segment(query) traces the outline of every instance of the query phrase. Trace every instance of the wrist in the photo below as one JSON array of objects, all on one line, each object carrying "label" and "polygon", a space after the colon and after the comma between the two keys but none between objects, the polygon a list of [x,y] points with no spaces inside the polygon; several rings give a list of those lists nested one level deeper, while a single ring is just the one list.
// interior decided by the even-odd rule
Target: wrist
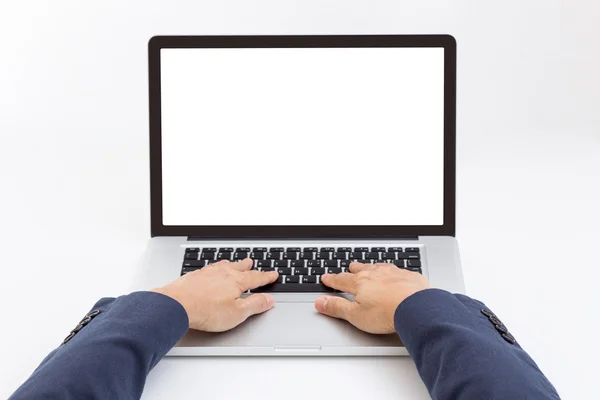
[{"label": "wrist", "polygon": [[191,321],[191,306],[189,302],[185,298],[179,294],[175,290],[171,290],[168,286],[160,288],[156,288],[149,291],[160,294],[170,298],[177,302],[184,310],[188,319],[188,325]]}]

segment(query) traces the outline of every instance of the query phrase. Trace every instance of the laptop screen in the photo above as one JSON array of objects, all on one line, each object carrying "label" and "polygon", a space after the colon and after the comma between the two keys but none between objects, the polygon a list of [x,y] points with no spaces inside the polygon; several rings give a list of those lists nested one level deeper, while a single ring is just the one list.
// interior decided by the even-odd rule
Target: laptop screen
[{"label": "laptop screen", "polygon": [[444,49],[435,47],[381,48],[165,48],[160,50],[162,170],[162,213],[164,226],[244,225],[444,225]]}]

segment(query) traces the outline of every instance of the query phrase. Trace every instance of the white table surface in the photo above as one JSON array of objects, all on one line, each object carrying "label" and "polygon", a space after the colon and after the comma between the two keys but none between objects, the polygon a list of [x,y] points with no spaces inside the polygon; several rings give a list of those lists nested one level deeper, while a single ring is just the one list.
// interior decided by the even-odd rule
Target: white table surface
[{"label": "white table surface", "polygon": [[[450,11],[443,1],[424,2],[372,1],[367,8],[353,1],[258,2],[250,8],[247,2],[159,1],[104,2],[100,5],[61,0],[50,3],[39,1],[2,3],[0,14],[0,236],[0,398],[6,398],[62,339],[99,297],[127,293],[149,234],[146,67],[145,40],[157,33],[363,33],[452,32],[459,40],[457,231],[468,294],[487,302],[541,367],[565,399],[586,399],[597,391],[598,345],[600,206],[600,103],[599,60],[593,37],[599,5],[574,2],[559,7],[542,0],[505,2],[502,9],[485,2],[456,1]],[[144,399],[249,398],[331,398],[334,394],[346,399],[424,399],[428,397],[410,358],[192,358],[163,360],[148,378]],[[502,29],[508,19],[511,30]]]}]

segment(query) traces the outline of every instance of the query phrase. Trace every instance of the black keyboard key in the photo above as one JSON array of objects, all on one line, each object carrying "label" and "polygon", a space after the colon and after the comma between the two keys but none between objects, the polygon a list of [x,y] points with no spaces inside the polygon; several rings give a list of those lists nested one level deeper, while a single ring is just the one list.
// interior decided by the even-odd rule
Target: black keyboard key
[{"label": "black keyboard key", "polygon": [[306,247],[302,250],[305,252],[317,252],[318,250],[318,248],[314,247]]},{"label": "black keyboard key", "polygon": [[198,253],[200,250],[199,248],[186,248],[186,252],[194,252]]},{"label": "black keyboard key", "polygon": [[322,284],[302,284],[298,283],[296,284],[292,283],[284,284],[275,283],[263,287],[251,290],[252,293],[311,293],[330,292],[334,290]]},{"label": "black keyboard key", "polygon": [[310,260],[307,262],[307,266],[310,267],[321,267],[322,264],[320,260]]},{"label": "black keyboard key", "polygon": [[199,268],[183,268],[181,272],[181,274],[182,276],[186,274],[197,270]]},{"label": "black keyboard key", "polygon": [[269,267],[261,267],[260,270],[264,272],[271,272],[276,270],[275,268]]},{"label": "black keyboard key", "polygon": [[367,252],[370,250],[366,247],[356,247],[355,249],[354,247],[354,252]]},{"label": "black keyboard key", "polygon": [[416,272],[422,274],[422,272],[421,268],[416,268],[408,267],[407,270],[412,272]]},{"label": "black keyboard key", "polygon": [[395,258],[395,253],[393,252],[386,252],[382,254],[382,259],[390,260],[394,260]]},{"label": "black keyboard key", "polygon": [[371,252],[384,252],[386,251],[385,247],[372,247],[371,250]]},{"label": "black keyboard key", "polygon": [[340,262],[340,267],[342,267],[349,268],[349,267],[351,263],[351,261],[347,260],[343,260],[341,261]]},{"label": "black keyboard key", "polygon": [[224,253],[231,253],[233,252],[233,248],[221,248],[220,247],[219,252]]},{"label": "black keyboard key", "polygon": [[307,268],[301,267],[297,267],[299,268],[294,268],[294,275],[308,275],[309,273],[309,269]]},{"label": "black keyboard key", "polygon": [[294,247],[287,248],[286,252],[301,252],[301,250],[298,246],[298,248]]},{"label": "black keyboard key", "polygon": [[264,252],[257,251],[250,253],[250,258],[252,258],[254,260],[263,260],[264,258]]},{"label": "black keyboard key", "polygon": [[248,253],[251,252],[250,248],[236,248],[235,252],[244,252]]},{"label": "black keyboard key", "polygon": [[279,252],[270,252],[266,254],[266,259],[269,260],[277,260],[281,259],[281,253]]},{"label": "black keyboard key", "polygon": [[211,252],[216,253],[217,251],[217,249],[215,248],[203,248],[203,250],[201,251],[206,252]]},{"label": "black keyboard key", "polygon": [[338,261],[336,260],[328,260],[324,262],[324,267],[337,267],[338,265]]},{"label": "black keyboard key", "polygon": [[352,248],[348,247],[340,247],[336,250],[339,252],[351,252],[352,250]]},{"label": "black keyboard key", "polygon": [[397,267],[401,268],[405,268],[404,261],[405,260],[398,260],[394,261],[394,263]]},{"label": "black keyboard key", "polygon": [[370,260],[375,260],[379,259],[379,254],[376,252],[369,252],[365,254],[365,259]]},{"label": "black keyboard key", "polygon": [[237,252],[235,253],[234,254],[234,260],[242,260],[248,257],[248,253],[246,252]]},{"label": "black keyboard key", "polygon": [[319,260],[329,260],[330,258],[330,253],[328,252],[318,252],[320,253],[316,253],[316,259]]},{"label": "black keyboard key", "polygon": [[363,260],[363,253],[361,252],[353,252],[351,253],[350,254],[349,259],[354,260]]},{"label": "black keyboard key", "polygon": [[408,247],[404,250],[407,252],[414,252],[419,253],[420,251],[421,250],[417,247]]},{"label": "black keyboard key", "polygon": [[407,267],[410,268],[420,268],[421,266],[421,261],[419,260],[418,260],[411,259],[407,260]]},{"label": "black keyboard key", "polygon": [[398,258],[399,259],[408,259],[409,257],[409,253],[400,252],[397,254]]},{"label": "black keyboard key", "polygon": [[256,247],[251,251],[256,252],[266,252],[268,251],[266,247]]},{"label": "black keyboard key", "polygon": [[274,261],[274,267],[288,267],[288,261],[286,260],[278,260]]},{"label": "black keyboard key", "polygon": [[304,252],[300,254],[300,259],[303,260],[313,260],[314,258],[314,253],[312,252]]},{"label": "black keyboard key", "polygon": [[284,250],[284,248],[277,247],[274,247],[270,248],[270,250],[271,253],[278,252],[283,252]]},{"label": "black keyboard key", "polygon": [[204,266],[205,266],[205,260],[197,260],[193,261],[184,261],[182,267],[185,268],[200,268]]},{"label": "black keyboard key", "polygon": [[319,251],[324,252],[331,252],[335,251],[335,249],[331,247],[324,247]]},{"label": "black keyboard key", "polygon": [[217,254],[217,259],[220,260],[230,260],[231,258],[231,253],[229,252],[221,252]]},{"label": "black keyboard key", "polygon": [[220,262],[223,260],[207,260],[207,265],[211,264],[215,264]]},{"label": "black keyboard key", "polygon": [[285,276],[284,282],[287,284],[290,283],[300,283],[300,276]]},{"label": "black keyboard key", "polygon": [[305,261],[303,260],[293,260],[295,261],[291,261],[291,267],[302,268],[306,267],[305,266]]},{"label": "black keyboard key", "polygon": [[257,263],[257,267],[271,267],[272,265],[272,261],[270,260],[258,260]]},{"label": "black keyboard key", "polygon": [[342,268],[334,267],[336,268],[328,268],[327,273],[330,274],[334,274],[343,273]]},{"label": "black keyboard key", "polygon": [[290,251],[283,253],[283,259],[286,260],[297,260],[298,258],[298,252],[293,252]]},{"label": "black keyboard key", "polygon": [[402,252],[402,248],[400,247],[391,247],[387,249],[389,250],[387,251],[392,252]]},{"label": "black keyboard key", "polygon": [[313,275],[321,275],[325,274],[325,268],[311,268],[311,270],[310,274]]},{"label": "black keyboard key", "polygon": [[307,284],[316,284],[317,282],[317,277],[315,276],[308,276],[304,275],[306,276],[302,276],[302,283]]},{"label": "black keyboard key", "polygon": [[213,252],[202,252],[201,255],[201,259],[206,260],[214,260],[215,256],[215,253]]},{"label": "black keyboard key", "polygon": [[281,275],[292,275],[292,268],[286,267],[281,267],[279,268],[275,268],[276,271]]},{"label": "black keyboard key", "polygon": [[198,260],[198,253],[194,252],[187,252],[189,253],[185,253],[184,258],[186,260]]},{"label": "black keyboard key", "polygon": [[408,254],[408,259],[420,259],[420,253],[405,253]]},{"label": "black keyboard key", "polygon": [[347,253],[345,252],[335,252],[332,257],[333,259],[338,260],[343,260],[347,259]]}]

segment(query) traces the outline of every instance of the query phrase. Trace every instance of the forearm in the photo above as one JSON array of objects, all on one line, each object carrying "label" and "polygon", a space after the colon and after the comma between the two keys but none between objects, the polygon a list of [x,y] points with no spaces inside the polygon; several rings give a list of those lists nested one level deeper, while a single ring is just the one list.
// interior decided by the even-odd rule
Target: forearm
[{"label": "forearm", "polygon": [[140,398],[147,375],[156,364],[185,333],[188,328],[187,314],[180,304],[167,296],[151,292],[137,292],[114,299],[102,299],[92,308],[101,312],[96,316],[67,342],[61,345],[48,356],[25,383],[14,393],[11,399],[41,398],[74,399]]},{"label": "forearm", "polygon": [[513,344],[503,338],[501,334],[481,311],[485,306],[467,297],[435,289],[417,292],[402,302],[395,312],[395,326],[398,334],[412,357],[423,380],[433,399],[514,399],[521,398],[544,399],[559,399],[558,394],[530,357],[517,343]]}]

